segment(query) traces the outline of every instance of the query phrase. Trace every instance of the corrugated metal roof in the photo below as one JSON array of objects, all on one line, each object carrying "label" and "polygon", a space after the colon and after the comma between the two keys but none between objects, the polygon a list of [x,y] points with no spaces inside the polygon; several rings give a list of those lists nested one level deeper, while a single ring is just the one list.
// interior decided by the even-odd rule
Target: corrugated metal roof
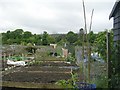
[{"label": "corrugated metal roof", "polygon": [[110,14],[109,19],[113,17],[114,17],[117,7],[120,6],[120,0],[118,0],[116,1],[111,13]]}]

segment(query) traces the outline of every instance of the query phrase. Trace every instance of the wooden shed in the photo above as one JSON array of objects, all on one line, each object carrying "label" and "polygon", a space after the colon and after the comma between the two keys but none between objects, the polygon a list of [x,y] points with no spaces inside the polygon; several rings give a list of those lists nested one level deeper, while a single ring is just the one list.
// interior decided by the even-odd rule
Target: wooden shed
[{"label": "wooden shed", "polygon": [[118,0],[116,1],[111,13],[110,14],[109,19],[111,19],[113,17],[114,22],[113,25],[114,39],[114,42],[119,41],[120,41],[120,0]]},{"label": "wooden shed", "polygon": [[115,52],[113,54],[114,59],[110,59],[112,60],[110,64],[108,65],[110,69],[109,70],[110,72],[108,74],[110,78],[110,80],[108,84],[110,88],[117,88],[115,89],[120,88],[120,0],[117,0],[115,3],[115,4],[109,17],[109,19],[113,17],[113,21],[114,19],[113,24],[113,29],[114,37],[113,41],[114,39]]}]

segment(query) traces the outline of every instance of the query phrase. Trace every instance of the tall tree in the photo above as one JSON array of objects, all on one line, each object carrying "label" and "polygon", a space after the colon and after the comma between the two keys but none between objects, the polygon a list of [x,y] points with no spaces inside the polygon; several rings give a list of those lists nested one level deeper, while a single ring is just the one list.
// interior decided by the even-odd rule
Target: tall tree
[{"label": "tall tree", "polygon": [[55,41],[55,38],[53,36],[49,35],[48,37],[49,43],[53,43],[54,45]]},{"label": "tall tree", "polygon": [[76,42],[75,41],[75,45],[79,45],[82,46],[83,39],[84,31],[82,27],[79,31],[78,36],[78,38]]},{"label": "tall tree", "polygon": [[[100,32],[98,33],[96,39],[95,40],[95,44],[93,44],[97,47],[97,51],[105,61],[107,57],[106,55],[107,51],[107,47],[106,46],[107,40],[106,35],[108,30],[104,30],[106,31]],[[110,37],[111,41],[110,39],[111,43],[110,41],[111,46],[113,46],[113,33],[110,29],[110,35],[111,33]]]},{"label": "tall tree", "polygon": [[89,37],[88,38],[90,43],[93,44],[96,38],[96,33],[95,35],[93,31],[91,31],[88,35]]},{"label": "tall tree", "polygon": [[105,61],[106,59],[106,49],[107,51],[106,44],[106,35],[107,31],[103,31],[105,32],[99,32],[96,38],[95,42],[97,49],[97,51]]},{"label": "tall tree", "polygon": [[42,37],[42,44],[44,45],[48,45],[49,43],[48,36],[49,36],[47,32],[45,30]]},{"label": "tall tree", "polygon": [[75,40],[76,42],[78,37],[77,34],[73,33],[75,32],[69,31],[66,36],[67,41],[71,44],[75,43]]},{"label": "tall tree", "polygon": [[32,33],[28,31],[26,31],[25,33],[24,31],[23,38],[30,38],[32,35]]}]

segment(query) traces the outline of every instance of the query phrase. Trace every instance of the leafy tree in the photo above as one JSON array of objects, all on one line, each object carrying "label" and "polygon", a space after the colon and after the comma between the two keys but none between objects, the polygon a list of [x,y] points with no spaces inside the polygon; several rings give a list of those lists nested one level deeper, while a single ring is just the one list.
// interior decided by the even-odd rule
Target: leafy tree
[{"label": "leafy tree", "polygon": [[83,39],[84,31],[82,27],[79,31],[78,38],[76,42],[75,41],[75,45],[78,45],[82,46]]},{"label": "leafy tree", "polygon": [[23,30],[21,29],[16,29],[14,32],[15,34],[21,36],[23,34]]},{"label": "leafy tree", "polygon": [[67,42],[66,37],[66,35],[64,34],[63,34],[59,35],[59,36],[55,38],[57,44],[62,45]]},{"label": "leafy tree", "polygon": [[42,39],[41,35],[37,34],[39,35],[34,34],[34,39],[35,37],[34,43],[37,45],[41,45],[42,43],[41,39]]},{"label": "leafy tree", "polygon": [[96,48],[97,46],[97,51],[105,61],[106,59],[106,49],[107,51],[106,44],[106,38],[107,30],[103,32],[99,32],[95,40]]},{"label": "leafy tree", "polygon": [[23,38],[26,38],[24,39],[29,38],[32,36],[32,33],[28,31],[26,31],[25,33],[24,31]]},{"label": "leafy tree", "polygon": [[[107,57],[106,53],[107,55],[107,45],[106,47],[107,43],[107,37],[106,39],[107,31],[109,30],[104,30],[106,31],[100,32],[98,33],[94,42],[95,42],[94,46],[97,47],[97,50],[96,50],[101,56],[105,61]],[[110,38],[111,43],[110,41],[110,43],[113,48],[113,33],[110,29],[110,35],[111,33]]]},{"label": "leafy tree", "polygon": [[47,32],[45,30],[42,37],[42,44],[44,45],[48,45],[49,43],[48,38],[49,36]]},{"label": "leafy tree", "polygon": [[62,35],[60,35],[55,38],[56,42],[60,42],[62,39]]},{"label": "leafy tree", "polygon": [[2,33],[2,44],[7,44],[7,42],[6,42],[8,38],[7,37],[6,33]]},{"label": "leafy tree", "polygon": [[93,31],[91,31],[88,35],[89,37],[88,38],[90,43],[93,44],[96,38],[96,33],[95,35]]},{"label": "leafy tree", "polygon": [[30,36],[28,40],[29,42],[30,43],[35,44],[36,40],[37,39],[33,36],[31,36],[31,38]]},{"label": "leafy tree", "polygon": [[54,45],[55,41],[55,38],[54,37],[49,35],[48,37],[49,43],[53,43]]},{"label": "leafy tree", "polygon": [[77,34],[73,33],[75,32],[69,31],[66,36],[67,41],[71,44],[75,43],[76,40],[77,42]]}]

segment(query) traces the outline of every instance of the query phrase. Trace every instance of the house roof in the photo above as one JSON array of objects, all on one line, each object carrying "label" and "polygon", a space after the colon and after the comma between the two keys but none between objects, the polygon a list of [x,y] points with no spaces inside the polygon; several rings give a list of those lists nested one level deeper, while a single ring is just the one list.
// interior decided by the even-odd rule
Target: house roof
[{"label": "house roof", "polygon": [[117,9],[119,5],[120,7],[120,0],[118,0],[116,1],[111,13],[110,14],[109,19],[113,17],[114,17],[114,16],[116,12],[116,8]]}]

